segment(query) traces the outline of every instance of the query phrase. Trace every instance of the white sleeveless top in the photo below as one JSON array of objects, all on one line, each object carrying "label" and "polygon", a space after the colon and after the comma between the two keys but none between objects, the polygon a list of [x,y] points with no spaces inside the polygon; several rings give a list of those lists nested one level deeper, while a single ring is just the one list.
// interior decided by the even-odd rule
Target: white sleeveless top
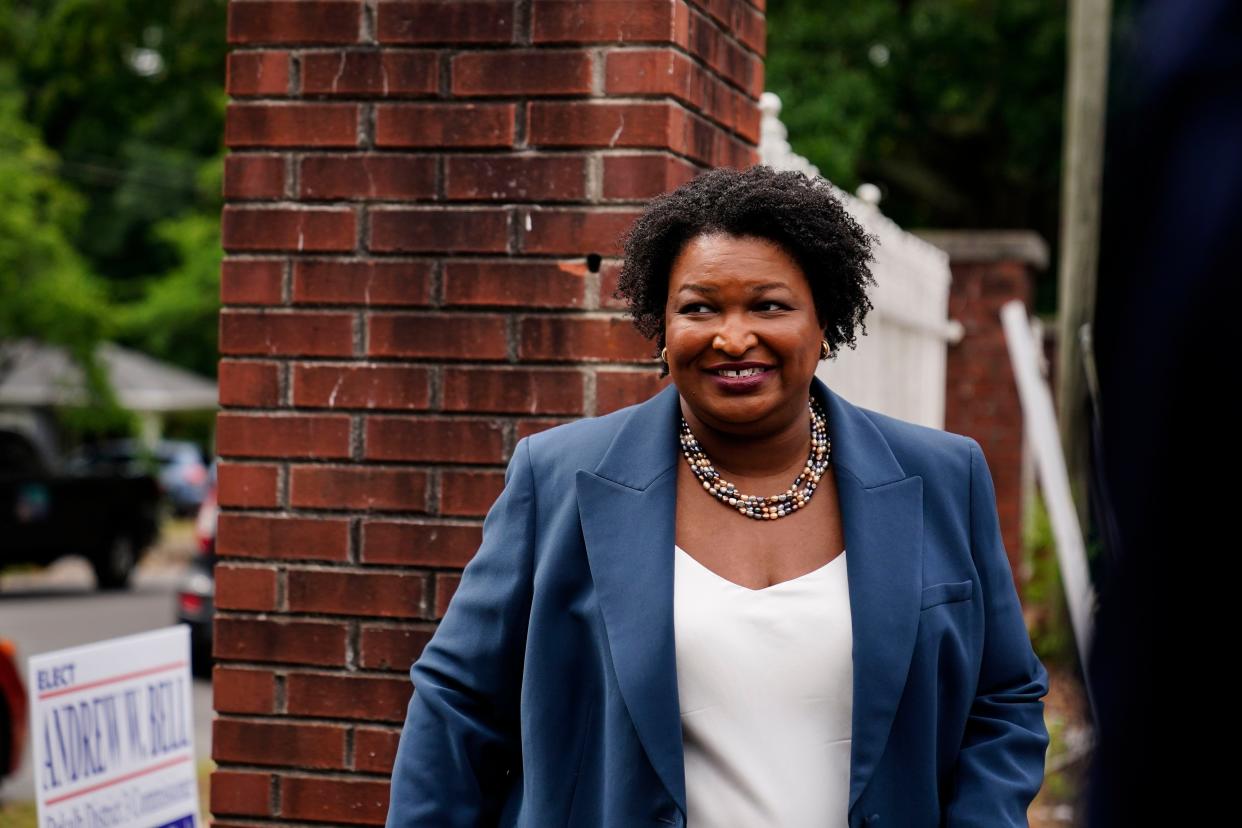
[{"label": "white sleeveless top", "polygon": [[722,578],[675,545],[674,612],[677,672],[684,751],[688,828],[805,828],[847,825],[852,727],[852,632],[845,552],[808,574],[755,591]]}]

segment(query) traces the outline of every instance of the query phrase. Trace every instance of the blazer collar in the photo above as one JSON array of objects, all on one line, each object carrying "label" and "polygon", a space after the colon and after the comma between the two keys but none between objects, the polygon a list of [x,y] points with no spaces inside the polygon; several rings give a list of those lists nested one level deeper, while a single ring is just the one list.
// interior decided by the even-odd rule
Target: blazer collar
[{"label": "blazer collar", "polygon": [[[673,618],[673,588],[677,462],[679,458],[679,394],[672,384],[631,409],[596,468],[576,472],[577,496],[587,555],[621,693],[650,762],[685,816],[686,799]],[[863,410],[844,400],[816,376],[810,389],[825,406],[846,547],[851,560],[847,571],[853,642],[853,704],[849,808],[851,815],[882,754],[905,683],[917,635],[922,583],[922,478],[905,474],[882,434]]]}]

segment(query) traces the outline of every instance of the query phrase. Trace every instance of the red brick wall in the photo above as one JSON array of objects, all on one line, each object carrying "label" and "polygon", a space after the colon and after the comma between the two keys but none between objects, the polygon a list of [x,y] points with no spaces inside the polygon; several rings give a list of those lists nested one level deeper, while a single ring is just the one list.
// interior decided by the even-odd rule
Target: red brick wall
[{"label": "red brick wall", "polygon": [[211,808],[218,823],[382,823],[392,756],[411,688],[406,674],[453,595],[457,575],[478,547],[482,517],[501,489],[505,465],[518,438],[569,419],[600,414],[657,391],[651,344],[637,337],[614,299],[619,237],[650,196],[672,189],[704,168],[756,164],[765,26],[761,3],[726,0],[453,2],[232,0],[229,7],[228,111],[220,336],[220,518],[218,542],[214,756]]},{"label": "red brick wall", "polygon": [[1033,313],[1036,273],[1047,266],[1048,251],[1040,236],[1028,231],[922,231],[918,234],[949,253],[952,276],[948,316],[963,323],[964,339],[949,348],[946,369],[946,430],[975,437],[983,450],[993,477],[1002,535],[1016,578],[1022,569],[1024,419],[1000,315],[1001,307],[1017,298]]}]

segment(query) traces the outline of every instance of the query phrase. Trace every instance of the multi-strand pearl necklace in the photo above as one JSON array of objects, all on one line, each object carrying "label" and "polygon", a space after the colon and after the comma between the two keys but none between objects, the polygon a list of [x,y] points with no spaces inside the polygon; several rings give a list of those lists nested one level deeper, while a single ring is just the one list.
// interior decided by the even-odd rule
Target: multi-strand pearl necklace
[{"label": "multi-strand pearl necklace", "polygon": [[743,494],[731,483],[724,480],[713,466],[703,451],[684,416],[681,417],[680,438],[682,451],[694,474],[707,491],[723,503],[734,508],[745,516],[760,520],[772,520],[789,515],[807,504],[829,463],[831,447],[827,432],[826,416],[817,400],[812,396],[809,405],[811,428],[811,443],[807,463],[788,490],[776,495],[763,497]]}]

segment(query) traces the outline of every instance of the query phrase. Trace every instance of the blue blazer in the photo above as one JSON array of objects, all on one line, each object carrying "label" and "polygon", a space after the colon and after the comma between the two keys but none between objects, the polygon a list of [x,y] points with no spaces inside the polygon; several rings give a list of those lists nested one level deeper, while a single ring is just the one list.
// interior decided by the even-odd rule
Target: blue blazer
[{"label": "blue blazer", "polygon": [[[484,519],[482,539],[435,633],[411,669],[413,692],[393,769],[388,828],[468,826],[610,828],[688,824],[674,636],[673,589],[679,394],[672,384],[642,403],[521,438],[506,471],[504,490]],[[846,547],[853,636],[853,704],[848,826],[1026,827],[1026,809],[1042,783],[1048,735],[1042,714],[1049,676],[1031,646],[1000,533],[991,474],[976,440],[893,418],[846,402],[816,377],[811,391],[825,404]]]}]

